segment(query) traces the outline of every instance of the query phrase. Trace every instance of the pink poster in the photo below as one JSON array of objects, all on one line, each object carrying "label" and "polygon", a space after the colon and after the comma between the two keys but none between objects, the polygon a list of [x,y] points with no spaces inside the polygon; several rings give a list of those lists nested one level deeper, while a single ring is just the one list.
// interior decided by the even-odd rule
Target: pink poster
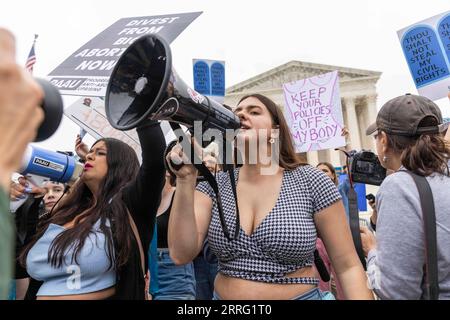
[{"label": "pink poster", "polygon": [[287,83],[283,85],[285,101],[285,106],[284,113],[291,131],[297,153],[304,152],[335,148],[345,146],[345,138],[341,136],[341,131],[344,125],[343,120],[339,88],[338,71],[332,72],[293,82]]}]

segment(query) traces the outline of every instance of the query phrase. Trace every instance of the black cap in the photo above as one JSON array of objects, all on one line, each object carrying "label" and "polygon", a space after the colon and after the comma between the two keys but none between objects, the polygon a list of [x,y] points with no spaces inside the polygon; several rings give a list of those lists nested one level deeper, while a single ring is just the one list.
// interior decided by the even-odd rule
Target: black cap
[{"label": "black cap", "polygon": [[[409,136],[415,136],[427,133],[437,133],[442,132],[445,128],[442,126],[443,120],[441,112],[438,106],[432,101],[426,97],[415,95],[407,94],[390,100],[384,104],[378,113],[376,122],[369,126],[366,131],[366,135],[370,135],[378,130],[382,130],[387,133],[392,135]],[[436,126],[419,127],[420,122],[427,117],[432,117],[436,119]]]}]

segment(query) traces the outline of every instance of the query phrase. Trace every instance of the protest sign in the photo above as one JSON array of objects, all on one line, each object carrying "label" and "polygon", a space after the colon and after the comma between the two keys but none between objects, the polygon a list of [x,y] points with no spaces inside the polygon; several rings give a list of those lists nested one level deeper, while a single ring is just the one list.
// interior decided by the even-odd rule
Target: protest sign
[{"label": "protest sign", "polygon": [[76,51],[57,67],[48,75],[48,80],[59,89],[62,94],[84,96],[97,96],[101,97],[105,96],[107,86],[109,78],[116,63],[124,51],[137,39],[147,34],[157,34],[170,43],[194,20],[203,12],[195,12],[190,13],[124,18],[119,20],[92,39]]},{"label": "protest sign", "polygon": [[[97,97],[82,97],[63,111],[65,115],[88,133],[95,139],[105,138],[108,137],[115,138],[124,142],[131,146],[135,150],[140,162],[142,161],[141,154],[141,148],[138,136],[135,129],[124,131],[117,130],[112,127],[108,121],[105,113],[104,100]],[[176,138],[167,122],[161,122],[161,127],[166,140],[166,143]]]},{"label": "protest sign", "polygon": [[291,131],[297,153],[304,152],[335,148],[345,146],[345,138],[341,136],[341,131],[344,125],[343,120],[339,88],[338,75],[337,71],[332,72],[297,81],[289,83],[283,84],[285,103],[284,113]]},{"label": "protest sign", "polygon": [[450,89],[450,11],[422,21],[398,31],[398,34],[409,69],[419,94],[427,97],[432,100],[435,100],[446,97]]},{"label": "protest sign", "polygon": [[225,94],[225,63],[226,62],[222,61],[199,59],[193,59],[193,69],[194,85],[194,89],[201,94],[207,96],[220,103],[223,103]]}]

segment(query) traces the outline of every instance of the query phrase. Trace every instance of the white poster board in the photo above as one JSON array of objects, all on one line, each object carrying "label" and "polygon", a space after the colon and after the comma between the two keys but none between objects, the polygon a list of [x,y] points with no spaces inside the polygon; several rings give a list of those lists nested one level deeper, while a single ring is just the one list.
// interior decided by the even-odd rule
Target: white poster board
[{"label": "white poster board", "polygon": [[297,153],[335,148],[345,146],[345,137],[341,136],[341,132],[344,125],[342,111],[339,89],[338,71],[332,72],[293,82],[283,84],[285,103],[284,113],[291,131],[295,147]]},{"label": "white poster board", "polygon": [[[141,152],[142,152],[138,136],[135,129],[124,131],[114,129],[109,123],[105,114],[104,101],[103,99],[96,97],[82,97],[64,110],[64,114],[82,128],[96,140],[101,138],[108,137],[115,138],[124,142],[131,146],[135,150],[140,162],[142,161]],[[167,143],[175,139],[176,137],[172,131],[169,124],[165,121],[161,122],[161,127]]]}]

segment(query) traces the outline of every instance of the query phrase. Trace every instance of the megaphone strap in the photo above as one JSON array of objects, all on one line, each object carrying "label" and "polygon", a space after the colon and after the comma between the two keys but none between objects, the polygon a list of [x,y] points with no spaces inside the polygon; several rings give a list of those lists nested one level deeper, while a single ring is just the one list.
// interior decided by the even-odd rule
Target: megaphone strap
[{"label": "megaphone strap", "polygon": [[[211,187],[215,193],[218,207],[219,217],[224,234],[229,241],[237,239],[239,235],[240,220],[238,206],[236,190],[236,184],[234,176],[234,173],[232,169],[226,169],[229,173],[234,196],[235,200],[236,214],[236,219],[235,232],[234,237],[231,237],[225,220],[223,210],[222,203],[218,186],[216,179],[204,164],[195,153],[196,152],[191,152],[191,162],[194,166],[202,175]],[[176,128],[179,133],[180,131],[180,137],[189,141],[189,139],[183,131],[178,123],[170,122],[171,127],[175,132]],[[193,143],[191,148],[194,148]]]}]

